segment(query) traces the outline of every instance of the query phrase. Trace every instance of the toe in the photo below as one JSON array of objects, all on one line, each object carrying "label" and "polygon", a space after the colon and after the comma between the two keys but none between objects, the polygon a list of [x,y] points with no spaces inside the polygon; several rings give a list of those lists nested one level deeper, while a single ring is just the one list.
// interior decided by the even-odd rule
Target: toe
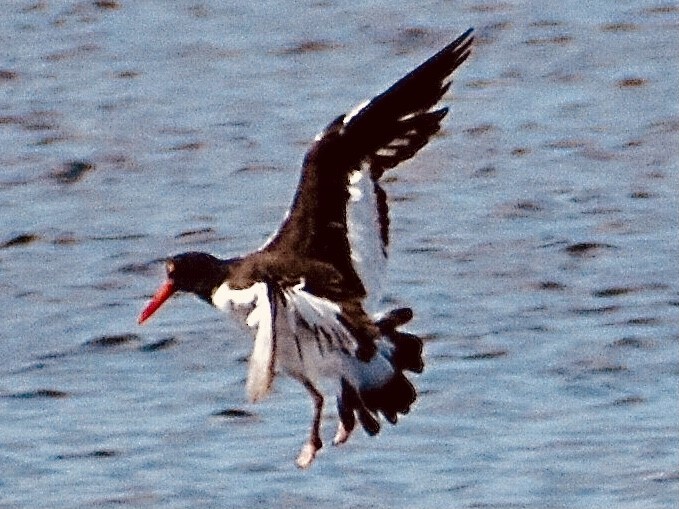
[{"label": "toe", "polygon": [[341,421],[338,426],[337,431],[333,440],[333,445],[340,445],[346,442],[350,436],[351,432],[347,430]]},{"label": "toe", "polygon": [[303,468],[307,468],[312,463],[315,458],[317,450],[318,450],[316,446],[311,443],[306,443],[302,448],[297,458],[296,463],[298,467]]}]

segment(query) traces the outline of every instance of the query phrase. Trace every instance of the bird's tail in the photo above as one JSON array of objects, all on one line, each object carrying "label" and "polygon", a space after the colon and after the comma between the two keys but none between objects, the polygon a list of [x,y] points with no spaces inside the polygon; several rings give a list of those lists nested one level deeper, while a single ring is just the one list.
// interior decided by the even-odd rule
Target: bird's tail
[{"label": "bird's tail", "polygon": [[338,412],[343,427],[349,434],[354,427],[357,418],[367,433],[371,435],[377,434],[380,430],[379,413],[392,424],[397,424],[398,414],[407,414],[417,397],[415,388],[405,375],[404,371],[422,372],[424,365],[422,355],[422,340],[414,335],[396,329],[411,320],[413,316],[411,308],[399,308],[389,312],[376,322],[381,334],[381,338],[375,358],[368,363],[360,363],[360,368],[365,372],[354,380],[341,378],[341,393],[338,399]]}]

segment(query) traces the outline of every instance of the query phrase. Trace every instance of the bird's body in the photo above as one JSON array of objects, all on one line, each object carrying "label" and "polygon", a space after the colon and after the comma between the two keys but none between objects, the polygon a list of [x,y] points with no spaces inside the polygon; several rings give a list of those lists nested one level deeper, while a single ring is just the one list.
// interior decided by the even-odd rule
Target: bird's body
[{"label": "bird's body", "polygon": [[389,223],[386,195],[378,182],[385,171],[414,156],[438,130],[448,108],[432,109],[449,87],[448,76],[467,58],[472,40],[471,29],[383,93],[335,120],[318,136],[305,158],[300,183],[290,210],[279,231],[260,249],[243,257],[222,260],[205,253],[192,252],[174,256],[167,261],[168,278],[138,319],[145,322],[175,291],[191,292],[220,310],[231,313],[255,333],[254,347],[249,362],[246,387],[249,398],[256,402],[268,393],[278,370],[302,382],[314,401],[314,417],[310,436],[296,460],[299,467],[309,466],[321,446],[320,423],[324,399],[318,382],[324,377],[337,382],[339,424],[334,443],[346,442],[357,420],[370,435],[379,432],[379,414],[394,425],[399,414],[407,414],[417,394],[403,371],[422,372],[422,340],[398,329],[413,317],[410,308],[395,309],[379,317],[370,314],[379,302],[379,282],[387,258]]}]

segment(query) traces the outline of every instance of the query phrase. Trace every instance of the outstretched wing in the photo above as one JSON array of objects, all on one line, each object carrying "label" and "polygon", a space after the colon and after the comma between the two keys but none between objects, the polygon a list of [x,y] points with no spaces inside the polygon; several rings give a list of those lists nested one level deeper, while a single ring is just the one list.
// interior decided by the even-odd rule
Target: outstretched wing
[{"label": "outstretched wing", "polygon": [[448,108],[433,109],[450,86],[449,76],[469,56],[472,39],[470,29],[461,36],[374,99],[361,105],[350,113],[336,118],[317,138],[305,158],[300,182],[289,213],[278,232],[261,250],[280,251],[332,264],[343,277],[343,285],[351,297],[366,297],[368,288],[373,294],[382,267],[386,261],[389,225],[386,196],[378,181],[385,171],[414,156],[440,128],[440,124]]}]

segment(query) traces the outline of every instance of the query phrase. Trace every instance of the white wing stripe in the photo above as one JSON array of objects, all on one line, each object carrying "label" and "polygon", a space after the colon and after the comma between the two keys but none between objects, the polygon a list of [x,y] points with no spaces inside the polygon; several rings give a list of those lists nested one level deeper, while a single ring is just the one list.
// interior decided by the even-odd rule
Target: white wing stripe
[{"label": "white wing stripe", "polygon": [[397,151],[394,149],[388,146],[379,149],[374,153],[379,156],[392,157],[396,155]]},{"label": "white wing stripe", "polygon": [[381,282],[386,266],[386,259],[382,239],[375,184],[370,177],[370,163],[363,162],[360,170],[355,171],[350,175],[349,188],[350,199],[347,205],[347,226],[352,262],[357,273],[367,290],[366,311],[375,312],[380,299],[380,290]]},{"label": "white wing stripe", "polygon": [[390,142],[387,146],[390,147],[402,147],[409,146],[411,142],[410,139],[406,138],[396,138]]}]

